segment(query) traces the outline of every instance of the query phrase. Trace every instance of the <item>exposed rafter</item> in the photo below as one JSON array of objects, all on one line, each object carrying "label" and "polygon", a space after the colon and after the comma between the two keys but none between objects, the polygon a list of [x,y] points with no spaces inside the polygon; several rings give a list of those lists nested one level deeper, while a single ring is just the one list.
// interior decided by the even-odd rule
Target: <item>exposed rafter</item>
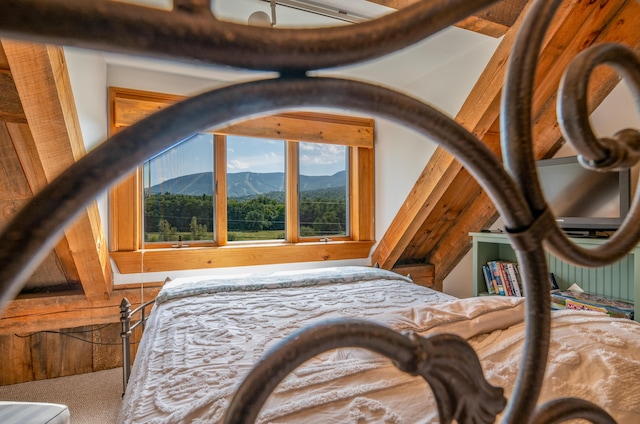
[{"label": "exposed rafter", "polygon": [[[85,150],[62,48],[2,40],[3,56],[6,60],[28,126],[14,122],[6,124],[14,140],[20,140],[18,151],[21,155],[20,161],[26,166],[25,174],[33,192],[38,191],[75,161],[85,154]],[[64,238],[56,248],[56,252],[67,276],[79,280],[87,298],[92,300],[108,298],[112,289],[112,273],[104,233],[96,204],[92,203],[78,218],[76,222],[66,230]]]}]

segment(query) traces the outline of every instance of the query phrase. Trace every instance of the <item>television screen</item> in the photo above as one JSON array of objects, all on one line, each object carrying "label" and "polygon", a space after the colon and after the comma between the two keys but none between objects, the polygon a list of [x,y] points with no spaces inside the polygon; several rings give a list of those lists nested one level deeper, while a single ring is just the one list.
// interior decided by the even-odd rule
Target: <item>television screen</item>
[{"label": "television screen", "polygon": [[552,210],[560,227],[568,231],[574,230],[581,231],[615,230],[620,226],[629,209],[630,199],[630,172],[627,170],[619,172],[597,172],[585,169],[579,163],[576,156],[538,161],[537,166],[538,173],[544,195]]}]

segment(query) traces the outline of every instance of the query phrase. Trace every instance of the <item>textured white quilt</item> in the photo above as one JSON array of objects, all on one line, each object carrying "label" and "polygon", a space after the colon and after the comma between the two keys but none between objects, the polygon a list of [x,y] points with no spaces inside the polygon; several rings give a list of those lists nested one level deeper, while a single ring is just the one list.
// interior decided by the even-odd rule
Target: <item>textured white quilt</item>
[{"label": "textured white quilt", "polygon": [[[553,312],[552,321],[550,353],[540,402],[560,397],[577,397],[591,401],[602,407],[620,423],[640,423],[640,324],[632,320],[608,317],[605,313],[566,310]],[[524,321],[503,331],[499,330],[471,339],[471,344],[479,355],[488,381],[494,385],[505,388],[505,393],[508,399],[520,364],[524,334]]]},{"label": "textured white quilt", "polygon": [[[182,279],[169,283],[159,297],[139,349],[120,415],[120,423],[219,423],[236,388],[265,351],[295,330],[328,318],[348,317],[369,319],[398,330],[412,330],[425,335],[437,332],[452,332],[469,339],[478,352],[490,383],[506,388],[507,397],[519,366],[523,332],[524,303],[518,298],[492,297],[460,300],[413,284],[407,279],[386,271],[355,267],[328,270],[208,280]],[[427,384],[421,379],[401,373],[386,359],[361,349],[339,349],[319,356],[301,366],[280,385],[264,406],[258,421],[265,423],[423,423],[438,421],[434,402]],[[584,397],[603,405],[622,422],[640,422],[640,409],[635,394],[639,383],[640,327],[632,321],[615,320],[591,313],[565,313],[554,320],[552,352],[544,398],[553,398],[562,395]]]}]

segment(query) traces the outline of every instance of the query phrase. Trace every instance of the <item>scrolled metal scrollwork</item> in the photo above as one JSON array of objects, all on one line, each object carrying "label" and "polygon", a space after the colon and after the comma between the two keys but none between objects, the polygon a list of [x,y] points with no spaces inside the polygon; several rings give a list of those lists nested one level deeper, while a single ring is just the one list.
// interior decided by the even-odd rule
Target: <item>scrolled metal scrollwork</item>
[{"label": "scrolled metal scrollwork", "polygon": [[635,52],[623,45],[611,43],[603,43],[591,47],[583,51],[574,58],[565,71],[558,94],[558,116],[563,134],[579,154],[579,159],[583,166],[596,171],[613,171],[633,167],[640,159],[640,131],[633,129],[623,129],[612,138],[597,138],[594,134],[588,119],[589,113],[587,105],[588,85],[591,75],[597,66],[606,64],[611,66],[627,80],[629,88],[634,91],[638,107],[640,110],[640,59]]},{"label": "scrolled metal scrollwork", "polygon": [[[235,85],[205,93],[176,104],[120,132],[86,155],[40,192],[8,223],[0,237],[0,305],[14,297],[38,264],[54,246],[64,228],[91,199],[147,158],[196,132],[209,128],[218,128],[241,118],[306,107],[339,107],[381,116],[415,129],[452,153],[485,189],[501,214],[521,264],[527,300],[526,337],[522,365],[504,416],[505,423],[558,421],[577,416],[602,424],[612,420],[601,408],[580,399],[560,399],[536,408],[549,349],[550,313],[548,287],[535,281],[546,281],[547,267],[542,244],[558,256],[579,265],[600,265],[617,260],[640,241],[640,190],[622,227],[604,246],[590,251],[576,246],[558,228],[540,189],[534,161],[531,124],[533,87],[537,60],[546,30],[561,0],[537,0],[531,8],[518,36],[511,57],[502,105],[503,165],[483,143],[451,119],[420,100],[380,87],[351,80],[307,77],[308,71],[374,59],[427,37],[497,0],[419,1],[409,7],[373,21],[351,26],[316,29],[276,29],[252,27],[217,20],[202,0],[175,0],[173,11],[150,10],[139,6],[109,1],[80,2],[71,0],[4,0],[0,2],[0,35],[28,40],[69,45],[255,70],[280,72],[280,77]],[[477,376],[477,358],[466,342],[451,337],[420,339],[358,323],[361,344],[394,359],[401,368],[429,377],[443,422],[454,418],[465,421],[480,416],[481,423],[492,420],[504,405],[491,386],[475,383],[493,399],[485,413],[478,410],[476,395],[465,391],[466,377],[443,383],[460,361]],[[588,165],[603,168],[628,167],[638,161],[640,140],[636,130],[624,130],[613,139],[597,140],[590,131],[584,99],[590,70],[602,63],[612,63],[639,97],[638,54],[625,48],[605,46],[588,50],[570,65],[561,88],[561,125]],[[327,344],[319,344],[306,332],[300,335],[303,345],[290,343],[265,358],[258,367],[272,367],[264,383],[270,385],[290,371],[292,365],[313,352],[320,353],[337,342],[350,324],[342,323],[321,329]],[[262,404],[242,390],[229,413]],[[461,353],[457,360],[446,356],[453,343]],[[301,357],[290,352],[293,347],[304,352]],[[400,352],[391,352],[389,346],[403,346]],[[430,368],[434,362],[440,364],[437,372]]]},{"label": "scrolled metal scrollwork", "polygon": [[[415,347],[414,363],[397,365],[400,369],[422,377],[429,383],[435,396],[441,423],[448,423],[454,420],[458,423],[490,423],[494,422],[498,413],[502,412],[506,404],[506,400],[503,395],[503,389],[491,385],[485,380],[480,363],[475,352],[465,340],[452,334],[441,334],[425,337],[421,337],[413,332],[407,335]],[[414,371],[407,370],[406,366],[415,367]]]},{"label": "scrolled metal scrollwork", "polygon": [[[578,265],[593,266],[614,263],[640,242],[640,228],[637,224],[640,214],[638,210],[640,193],[636,193],[632,208],[622,226],[608,242],[596,249],[580,248],[568,239],[554,220],[550,219],[549,207],[543,195],[537,174],[533,150],[532,113],[532,103],[537,62],[545,34],[562,0],[538,0],[531,7],[519,32],[511,56],[502,100],[501,123],[502,147],[505,166],[525,197],[529,209],[535,218],[530,225],[523,228],[507,228],[507,232],[511,234],[518,259],[524,271],[527,311],[527,339],[525,345],[526,366],[520,369],[517,384],[507,410],[507,422],[524,422],[534,415],[534,403],[530,399],[532,393],[538,398],[544,374],[534,370],[535,360],[546,363],[548,355],[549,333],[549,292],[540,284],[536,285],[535,281],[545,281],[542,273],[546,267],[546,260],[542,258],[543,244],[557,256]],[[584,82],[584,78],[575,77],[586,71],[580,61],[589,60],[586,81],[595,64],[603,62],[603,56],[609,61],[617,64],[631,79],[632,84],[637,85],[637,71],[629,71],[628,64],[638,63],[637,55],[623,47],[590,47],[590,52],[580,56],[565,76],[565,94],[569,93],[575,81]],[[583,417],[597,423],[610,422],[611,417],[599,407],[583,400],[563,399],[543,406],[545,413],[555,413],[555,419],[561,421],[570,417],[570,411],[589,410],[590,415]],[[587,134],[585,130],[577,128],[588,124],[588,112],[584,106],[585,99],[567,103],[576,107],[571,111],[579,114],[571,117],[560,114],[561,126],[572,128],[572,133]],[[573,94],[586,96],[586,87],[577,85],[584,90],[574,90]],[[608,159],[611,152],[604,152],[601,148],[599,159]],[[627,166],[635,159],[631,153],[625,156]],[[591,147],[603,147],[598,142],[593,142]],[[622,59],[613,59],[619,53],[623,55]],[[574,127],[570,122],[578,122]],[[625,149],[626,153],[635,149]],[[523,249],[524,242],[529,244]],[[592,150],[587,157],[594,154]]]},{"label": "scrolled metal scrollwork", "polygon": [[3,0],[0,4],[0,27],[5,35],[41,42],[73,45],[117,52],[168,58],[205,64],[225,65],[246,69],[298,74],[315,69],[323,69],[372,59],[403,48],[423,39],[496,2],[498,0],[439,0],[421,1],[387,16],[357,25],[314,29],[260,28],[219,20],[207,9],[201,7],[202,0],[182,0],[174,2],[174,11],[159,10],[108,0],[81,1],[67,0]]},{"label": "scrolled metal scrollwork", "polygon": [[[532,138],[532,102],[537,61],[547,29],[562,0],[536,1],[530,9],[518,34],[513,50],[503,93],[501,128],[503,157],[505,166],[525,196],[530,209],[535,216],[540,216],[548,207],[540,186],[535,164]],[[590,47],[573,60],[564,76],[559,97],[559,119],[561,128],[567,130],[565,136],[588,161],[600,162],[601,165],[612,164],[631,166],[638,157],[633,147],[637,142],[637,131],[624,130],[620,142],[632,142],[629,146],[619,145],[616,149],[610,142],[598,142],[591,132],[586,105],[586,85],[590,74],[597,65],[607,62],[612,63],[618,71],[628,78],[628,82],[635,94],[640,92],[640,81],[638,75],[638,55],[626,47],[612,44],[603,44]],[[599,266],[611,263],[621,258],[640,242],[640,226],[636,225],[640,216],[640,193],[636,193],[630,212],[621,227],[608,242],[594,249],[584,249],[571,242],[560,228],[549,221],[545,234],[546,247],[555,255],[569,262],[583,266]],[[613,158],[617,151],[619,158]],[[570,96],[578,96],[571,101]],[[516,227],[513,232],[521,232]],[[603,149],[606,143],[609,149]]]},{"label": "scrolled metal scrollwork", "polygon": [[[593,132],[588,119],[587,92],[590,77],[596,67],[602,65],[608,65],[624,77],[628,87],[634,94],[636,105],[640,111],[640,58],[636,52],[621,44],[604,43],[589,47],[574,58],[565,71],[558,94],[558,119],[564,136],[579,154],[579,161],[587,168],[597,171],[606,172],[634,166],[640,159],[640,132],[636,129],[622,129],[612,137],[597,138]],[[640,217],[640,191],[636,190],[631,209],[622,225],[609,241],[595,249],[583,249],[568,241],[560,231],[555,231],[548,241],[550,250],[559,257],[583,266],[596,266],[611,263],[621,258],[640,241],[640,226],[636,225]]]}]

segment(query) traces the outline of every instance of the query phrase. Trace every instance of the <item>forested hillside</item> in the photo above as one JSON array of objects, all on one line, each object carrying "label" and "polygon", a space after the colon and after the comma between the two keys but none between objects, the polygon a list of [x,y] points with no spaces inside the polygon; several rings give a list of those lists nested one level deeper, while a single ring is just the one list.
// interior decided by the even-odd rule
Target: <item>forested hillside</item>
[{"label": "forested hillside", "polygon": [[[213,240],[214,199],[211,194],[213,185],[211,173],[200,173],[172,179],[146,190],[144,203],[145,213],[145,241],[176,241],[180,235],[183,240]],[[253,239],[263,239],[268,231],[267,238],[279,239],[284,238],[285,216],[284,174],[278,173],[263,174],[253,173],[228,174],[227,227],[229,241]],[[332,176],[301,176],[299,202],[300,237],[312,237],[346,234],[346,189],[345,172],[340,172]],[[279,189],[262,192],[257,191],[278,186],[278,179],[282,179]],[[251,235],[260,232],[259,237]]]}]

